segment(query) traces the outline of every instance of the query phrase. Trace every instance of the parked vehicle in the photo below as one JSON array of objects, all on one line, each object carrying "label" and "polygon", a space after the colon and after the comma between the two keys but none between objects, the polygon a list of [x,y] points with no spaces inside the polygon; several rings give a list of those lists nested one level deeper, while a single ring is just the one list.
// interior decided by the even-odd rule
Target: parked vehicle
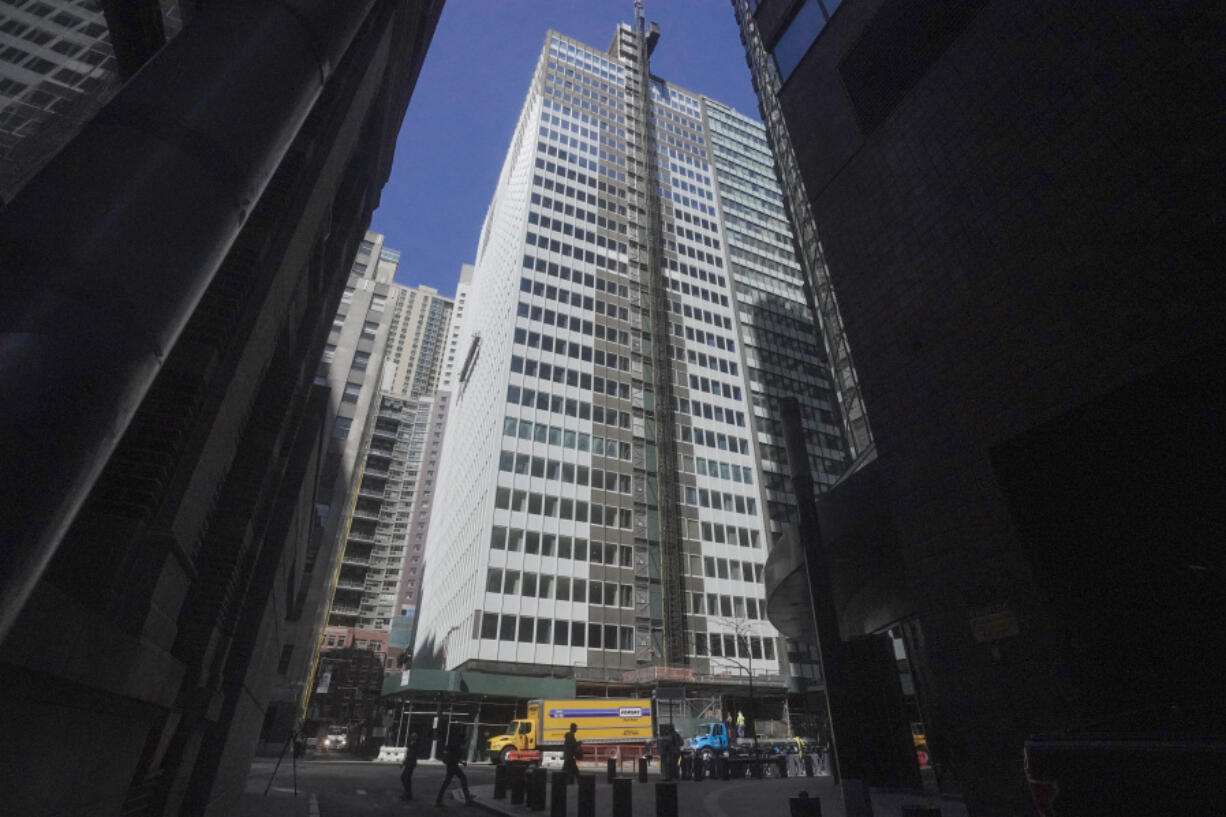
[{"label": "parked vehicle", "polygon": [[727,752],[731,745],[725,724],[721,722],[699,723],[697,734],[686,741],[685,750],[692,752],[701,757],[705,762],[715,755]]},{"label": "parked vehicle", "polygon": [[576,738],[585,745],[626,744],[643,745],[653,737],[653,712],[651,701],[646,699],[595,699],[561,700],[537,699],[528,702],[526,718],[512,720],[505,733],[488,739],[488,748],[492,763],[541,763],[549,753],[561,753],[571,723],[577,724]]}]

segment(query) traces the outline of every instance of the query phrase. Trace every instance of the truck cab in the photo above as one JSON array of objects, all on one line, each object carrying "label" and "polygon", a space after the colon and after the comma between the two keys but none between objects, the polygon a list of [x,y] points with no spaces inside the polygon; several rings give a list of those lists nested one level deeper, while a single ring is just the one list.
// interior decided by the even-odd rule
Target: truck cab
[{"label": "truck cab", "polygon": [[504,733],[490,738],[488,744],[488,748],[491,759],[495,762],[506,762],[511,751],[526,751],[534,749],[536,745],[536,738],[533,728],[533,721],[526,719],[515,719],[509,724]]},{"label": "truck cab", "polygon": [[711,755],[726,751],[729,747],[729,741],[725,725],[722,721],[699,724],[697,734],[688,740],[688,750],[700,755]]}]

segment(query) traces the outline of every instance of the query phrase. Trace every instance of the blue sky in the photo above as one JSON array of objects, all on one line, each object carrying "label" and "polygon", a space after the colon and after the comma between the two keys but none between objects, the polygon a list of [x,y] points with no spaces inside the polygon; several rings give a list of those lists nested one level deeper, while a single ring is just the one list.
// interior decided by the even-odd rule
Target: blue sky
[{"label": "blue sky", "polygon": [[[633,21],[633,0],[447,0],[397,141],[394,165],[370,228],[387,236],[385,245],[403,252],[396,282],[410,286],[431,285],[448,297],[453,294],[461,263],[472,263],[479,231],[547,29],[553,29],[604,51],[619,21]],[[653,72],[678,86],[713,97],[756,118],[756,103],[729,0],[645,0],[646,17],[659,23],[663,32],[652,59]]]}]

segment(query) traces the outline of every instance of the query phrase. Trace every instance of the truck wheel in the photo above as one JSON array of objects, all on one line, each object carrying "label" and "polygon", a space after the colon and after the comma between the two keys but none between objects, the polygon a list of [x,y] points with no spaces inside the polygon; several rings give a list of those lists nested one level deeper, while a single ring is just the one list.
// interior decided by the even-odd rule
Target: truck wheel
[{"label": "truck wheel", "polygon": [[498,756],[498,762],[505,764],[511,762],[509,761],[510,753],[514,750],[510,747],[505,747],[501,751]]},{"label": "truck wheel", "polygon": [[703,749],[700,754],[700,758],[704,768],[709,769],[712,767],[714,752],[709,747]]}]

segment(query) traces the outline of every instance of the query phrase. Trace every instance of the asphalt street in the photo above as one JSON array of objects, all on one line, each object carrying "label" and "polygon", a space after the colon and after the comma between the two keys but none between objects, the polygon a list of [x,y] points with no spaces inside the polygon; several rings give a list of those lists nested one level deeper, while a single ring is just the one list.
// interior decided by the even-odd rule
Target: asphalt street
[{"label": "asphalt street", "polygon": [[[546,814],[492,799],[493,767],[485,763],[465,766],[471,791],[478,797],[479,806],[470,808],[457,798],[459,786],[453,781],[442,809],[433,806],[446,770],[441,764],[419,763],[413,778],[415,799],[409,803],[400,799],[399,765],[349,760],[313,759],[297,762],[297,797],[293,792],[294,771],[287,756],[273,777],[274,760],[258,759],[252,765],[238,817],[372,817],[441,814],[454,809],[472,815],[498,814],[516,817]],[[827,776],[809,778],[684,782],[678,784],[679,813],[684,817],[786,817],[789,813],[788,799],[803,792],[820,801],[822,817],[843,817],[845,812],[839,787]],[[955,798],[874,790],[872,796],[874,817],[903,817],[911,808],[932,807],[944,817],[966,817],[965,806]],[[655,817],[655,785],[635,783],[632,788],[634,817]],[[596,814],[600,817],[611,816],[611,792],[599,770],[583,770],[598,777]],[[576,814],[575,788],[568,791],[568,815]]]}]

